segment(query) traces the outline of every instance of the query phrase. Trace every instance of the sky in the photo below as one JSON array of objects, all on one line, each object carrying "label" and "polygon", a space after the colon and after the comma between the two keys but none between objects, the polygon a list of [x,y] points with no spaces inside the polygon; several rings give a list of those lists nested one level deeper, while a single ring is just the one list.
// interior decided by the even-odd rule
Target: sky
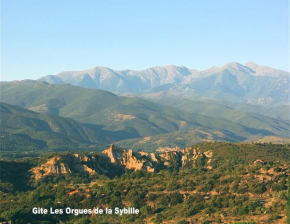
[{"label": "sky", "polygon": [[175,65],[181,65],[194,69],[202,70],[214,66],[220,67],[229,62],[237,62],[243,64],[251,60],[259,64],[289,71],[289,0],[283,0],[278,1],[272,0],[174,0],[71,0],[1,0],[1,81],[7,81],[25,79],[36,79],[49,74],[56,74],[62,71],[68,71],[83,70],[98,66],[103,66],[118,70],[125,69],[140,70],[156,66]]}]

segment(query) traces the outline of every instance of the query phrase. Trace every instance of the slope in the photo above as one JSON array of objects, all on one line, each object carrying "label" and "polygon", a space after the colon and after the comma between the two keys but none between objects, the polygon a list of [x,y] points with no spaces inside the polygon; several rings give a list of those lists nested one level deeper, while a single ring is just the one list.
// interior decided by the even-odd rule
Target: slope
[{"label": "slope", "polygon": [[92,149],[94,148],[101,147],[113,141],[113,140],[97,131],[73,120],[60,117],[56,115],[41,114],[4,103],[0,103],[1,127],[1,151],[11,151],[24,150],[28,151],[33,150],[63,150],[86,149],[91,145]]},{"label": "slope", "polygon": [[199,71],[181,66],[175,66],[171,65],[162,67],[155,67],[140,71],[132,70],[115,70],[103,67],[96,67],[88,70],[78,71],[62,72],[54,76],[46,76],[39,79],[54,84],[68,83],[77,86],[94,89],[101,89],[117,93],[131,93],[135,94],[154,93],[162,91],[175,91],[181,94],[185,94],[199,98],[206,97],[212,99],[222,99],[234,102],[239,102],[262,105],[270,105],[289,102],[289,73],[276,69],[258,65],[252,62],[243,65],[234,62],[226,64],[222,67],[213,67],[207,70]]},{"label": "slope", "polygon": [[[194,99],[164,93],[161,97],[152,96],[148,95],[143,95],[146,99],[150,99],[154,102],[165,105],[172,106],[179,109],[183,110],[187,112],[196,113],[208,116],[214,117],[218,117],[226,119],[231,121],[251,128],[268,130],[279,135],[289,130],[289,122],[282,119],[276,119],[256,113],[252,112],[241,111],[228,106],[223,105],[218,102],[211,102],[192,100]],[[252,107],[258,107],[257,105]],[[287,136],[290,137],[290,135]]]},{"label": "slope", "polygon": [[225,119],[210,117],[193,113],[188,113],[171,107],[159,105],[136,97],[121,97],[105,91],[88,89],[73,86],[68,84],[62,85],[54,85],[43,82],[20,81],[1,84],[2,101],[26,108],[35,111],[51,113],[74,119],[82,123],[86,123],[86,126],[98,130],[117,141],[135,138],[141,138],[149,136],[160,135],[173,132],[189,132],[198,130],[208,133],[218,132],[222,133],[223,139],[227,141],[243,141],[250,137],[257,135],[260,136],[277,135],[284,137],[288,137],[288,127],[279,123],[277,127],[285,129],[277,131],[273,127],[271,130],[265,125],[266,128],[252,128],[229,121]]}]

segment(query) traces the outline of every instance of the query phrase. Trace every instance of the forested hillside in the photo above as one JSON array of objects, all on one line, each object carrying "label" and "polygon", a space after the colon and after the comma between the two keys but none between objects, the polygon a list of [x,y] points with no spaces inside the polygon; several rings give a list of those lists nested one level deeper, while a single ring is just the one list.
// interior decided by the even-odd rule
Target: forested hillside
[{"label": "forested hillside", "polygon": [[18,107],[3,103],[0,103],[1,141],[1,152],[11,152],[16,151],[20,152],[33,151],[38,152],[40,151],[55,150],[61,151],[82,149],[91,150],[102,147],[107,144],[113,141],[110,137],[106,136],[101,132],[96,129],[90,128],[71,119],[67,119],[56,115],[41,114]]},{"label": "forested hillside", "polygon": [[[152,154],[145,154],[141,157],[129,151],[122,153],[129,163],[129,157],[133,159],[148,165],[148,161],[155,161],[155,166],[160,167],[153,172],[119,162],[123,161],[119,154],[113,155],[123,149],[111,148],[97,154],[86,153],[82,154],[54,154],[35,159],[11,160],[1,160],[0,205],[0,220],[12,220],[18,223],[150,223],[238,223],[246,222],[251,223],[286,223],[287,180],[289,173],[290,150],[289,145],[256,144],[204,143],[180,151],[157,154],[155,160]],[[118,207],[123,208],[133,207],[140,210],[140,215],[83,215],[81,209],[92,209],[97,207],[101,209]],[[77,213],[57,215],[32,215],[32,207],[60,209],[70,208],[79,209]],[[182,161],[176,160],[178,155],[186,155]],[[59,172],[67,170],[72,172]],[[54,169],[54,161],[57,165]],[[98,168],[98,164],[104,169]]]},{"label": "forested hillside", "polygon": [[[183,147],[192,144],[202,141],[211,141],[215,140],[222,141],[240,142],[240,141],[260,139],[266,136],[274,136],[282,138],[289,138],[289,124],[285,121],[267,117],[260,115],[253,115],[245,113],[237,113],[237,118],[233,115],[229,116],[229,111],[217,111],[216,113],[224,114],[217,117],[202,115],[207,110],[192,113],[183,111],[172,107],[160,105],[137,97],[121,97],[105,91],[88,89],[77,87],[70,85],[53,85],[42,82],[28,81],[1,83],[1,101],[28,109],[40,113],[47,113],[73,119],[85,125],[90,129],[97,130],[100,135],[105,136],[113,140],[110,143],[114,142],[122,146],[127,146],[133,142],[132,146],[137,147],[143,142],[142,149],[149,148],[159,148],[159,143]],[[186,141],[178,141],[186,135]],[[155,141],[145,141],[149,137]],[[176,136],[174,138],[168,137],[173,135]],[[195,105],[199,108],[199,103]]]}]

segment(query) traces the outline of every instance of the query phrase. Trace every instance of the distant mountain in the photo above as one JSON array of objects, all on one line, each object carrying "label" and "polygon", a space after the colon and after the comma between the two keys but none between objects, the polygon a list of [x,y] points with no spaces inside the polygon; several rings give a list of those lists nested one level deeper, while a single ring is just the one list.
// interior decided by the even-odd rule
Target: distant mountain
[{"label": "distant mountain", "polygon": [[113,140],[97,131],[73,120],[60,117],[55,115],[41,114],[4,103],[0,103],[1,139],[1,151],[20,151],[24,150],[28,151],[39,150],[79,150],[84,148],[88,150],[90,146],[93,148],[100,148],[113,141]]},{"label": "distant mountain", "polygon": [[215,67],[202,71],[187,68],[183,66],[172,66],[156,67],[140,71],[130,70],[122,70],[118,71],[103,67],[97,67],[89,70],[79,71],[62,72],[56,75],[45,76],[38,79],[53,84],[61,84],[68,83],[77,86],[94,89],[101,89],[116,93],[126,93],[141,94],[158,93],[162,91],[171,92],[193,96],[197,98],[221,99],[229,101],[263,105],[271,105],[284,103],[289,104],[289,73],[287,72],[268,67],[258,65],[252,62],[248,62],[245,66],[238,63],[230,63],[220,68]]},{"label": "distant mountain", "polygon": [[284,71],[280,70],[265,66],[260,66],[253,62],[249,62],[244,65],[250,68],[254,71],[255,71],[254,75],[257,76],[263,76],[276,77],[289,76],[289,73]]},{"label": "distant mountain", "polygon": [[[218,117],[226,119],[249,127],[256,128],[263,128],[267,129],[270,127],[274,128],[276,124],[281,123],[285,124],[289,124],[289,106],[288,109],[288,115],[286,106],[281,106],[276,109],[278,110],[282,110],[284,117],[277,115],[275,119],[271,117],[263,115],[259,113],[255,113],[256,111],[259,112],[259,106],[246,105],[244,108],[239,109],[235,109],[235,105],[224,105],[218,102],[213,102],[199,101],[189,98],[183,98],[179,96],[175,96],[170,94],[163,94],[162,97],[153,96],[151,99],[149,94],[145,98],[157,103],[174,107],[182,110],[188,112],[200,114],[212,117]],[[275,107],[268,108],[267,106],[264,110],[269,110]],[[250,108],[247,112],[247,108],[251,107],[251,106],[255,108]],[[282,109],[285,107],[284,111]]]},{"label": "distant mountain", "polygon": [[[273,106],[269,105],[270,106],[253,105],[242,103],[233,102],[227,101],[223,101],[219,100],[214,102],[224,106],[229,107],[242,112],[259,114],[271,117],[280,120],[284,120],[289,122],[290,118],[290,104],[285,104]],[[209,103],[214,103],[211,101],[209,101]]]},{"label": "distant mountain", "polygon": [[[258,117],[253,117],[250,123],[239,124],[220,117],[216,118],[195,113],[191,113],[167,106],[161,105],[136,97],[121,97],[105,91],[82,88],[66,84],[64,85],[53,85],[42,82],[38,82],[16,81],[18,82],[1,83],[1,101],[29,109],[37,112],[52,113],[64,117],[73,119],[84,124],[90,129],[97,130],[99,134],[109,137],[115,142],[131,139],[138,139],[150,136],[157,136],[160,140],[165,139],[162,144],[171,142],[177,145],[184,145],[184,141],[180,140],[179,136],[186,134],[190,141],[185,141],[189,144],[201,141],[212,141],[216,140],[237,142],[246,140],[255,136],[261,137],[266,136],[270,136],[289,137],[289,127],[288,123],[274,119],[262,119]],[[155,147],[159,141],[154,137]],[[174,138],[170,138],[170,133],[175,136]]]}]

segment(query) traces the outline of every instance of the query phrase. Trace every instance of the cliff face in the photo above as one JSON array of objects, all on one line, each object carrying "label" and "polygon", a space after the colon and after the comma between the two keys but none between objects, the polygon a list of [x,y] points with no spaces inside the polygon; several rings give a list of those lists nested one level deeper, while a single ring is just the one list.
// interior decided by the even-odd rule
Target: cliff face
[{"label": "cliff face", "polygon": [[60,157],[57,156],[50,159],[45,163],[38,167],[33,168],[31,171],[34,175],[35,178],[38,179],[43,176],[50,174],[64,174],[71,173],[71,171],[68,165],[62,162],[61,163]]},{"label": "cliff face", "polygon": [[154,163],[158,160],[153,161],[150,157],[147,157],[146,153],[140,152],[142,153],[134,152],[130,148],[127,152],[125,149],[119,149],[112,145],[111,147],[103,151],[102,154],[103,156],[108,158],[111,162],[117,164],[117,165],[125,167],[125,169],[142,170],[153,172],[155,171],[154,167]]},{"label": "cliff face", "polygon": [[213,153],[210,151],[203,153],[198,149],[188,148],[182,150],[159,153],[155,152],[151,153],[143,152],[133,152],[132,149],[128,150],[118,148],[113,145],[111,147],[101,152],[94,155],[76,154],[69,154],[57,156],[49,159],[48,161],[37,167],[34,167],[31,171],[35,179],[38,179],[44,176],[59,174],[79,173],[98,174],[109,174],[113,172],[120,171],[127,169],[136,170],[143,170],[149,172],[157,172],[162,169],[170,169],[174,167],[181,167],[190,162],[192,162],[192,166],[196,166],[198,161],[202,161],[202,163],[209,168],[212,160]]},{"label": "cliff face", "polygon": [[52,174],[61,174],[76,173],[74,172],[80,173],[84,173],[95,174],[96,172],[95,170],[89,167],[86,163],[88,163],[97,162],[95,157],[78,154],[66,154],[68,155],[57,156],[50,159],[45,163],[38,167],[34,167],[31,171],[34,175],[35,178],[38,179],[44,176]]}]

